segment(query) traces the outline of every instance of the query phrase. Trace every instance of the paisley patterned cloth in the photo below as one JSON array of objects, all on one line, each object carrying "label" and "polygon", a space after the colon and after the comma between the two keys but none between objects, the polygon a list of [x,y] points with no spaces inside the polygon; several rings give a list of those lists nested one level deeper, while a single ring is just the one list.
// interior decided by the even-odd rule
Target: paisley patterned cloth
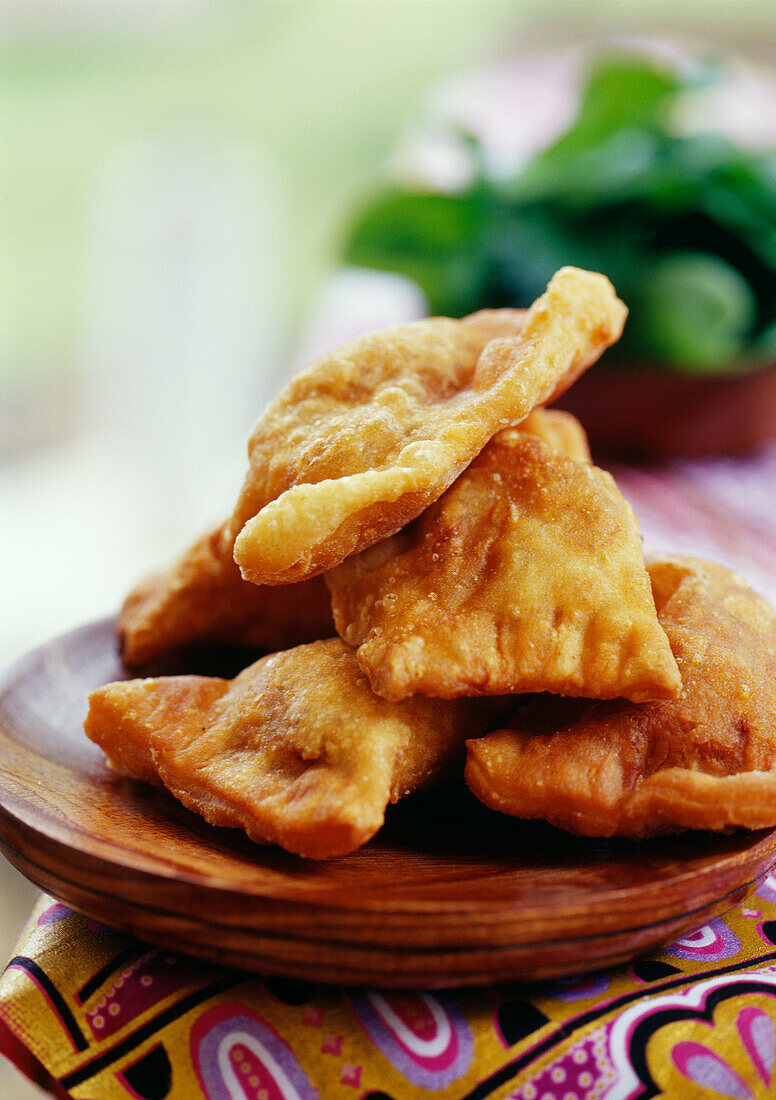
[{"label": "paisley patterned cloth", "polygon": [[87,919],[44,895],[36,906],[0,982],[0,1048],[55,1096],[97,1100],[402,1100],[432,1096],[445,1100],[632,1100],[651,1097],[703,1100],[734,1098],[757,1100],[776,1095],[776,875],[768,877],[743,905],[644,961],[568,981],[454,993],[381,993],[365,990],[339,990],[226,970],[154,948]]}]

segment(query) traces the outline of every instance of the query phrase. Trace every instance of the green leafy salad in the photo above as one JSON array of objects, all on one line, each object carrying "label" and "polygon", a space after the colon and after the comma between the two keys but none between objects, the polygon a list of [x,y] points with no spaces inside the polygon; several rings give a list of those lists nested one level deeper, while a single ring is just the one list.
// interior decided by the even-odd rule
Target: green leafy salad
[{"label": "green leafy salad", "polygon": [[599,62],[585,82],[575,122],[556,142],[533,157],[509,180],[491,178],[476,140],[470,142],[474,171],[467,189],[454,194],[395,187],[374,198],[351,228],[345,252],[348,263],[408,275],[423,289],[432,313],[459,316],[484,307],[525,306],[541,293],[556,268],[568,263],[606,273],[631,310],[625,334],[607,362],[613,367],[663,364],[666,369],[698,374],[757,369],[776,360],[776,152],[748,152],[720,133],[681,134],[673,123],[682,97],[702,80],[714,80],[713,68],[690,79],[640,58],[617,58]]}]

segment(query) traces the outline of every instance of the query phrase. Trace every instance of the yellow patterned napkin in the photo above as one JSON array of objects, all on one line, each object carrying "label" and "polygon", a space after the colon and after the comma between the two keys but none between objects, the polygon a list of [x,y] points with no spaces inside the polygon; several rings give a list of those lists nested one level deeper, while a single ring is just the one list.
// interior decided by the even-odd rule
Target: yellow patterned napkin
[{"label": "yellow patterned napkin", "polygon": [[85,1100],[381,1100],[407,1100],[432,1095],[444,1100],[625,1100],[655,1096],[692,1100],[776,1096],[776,877],[769,877],[745,904],[647,960],[573,980],[449,993],[396,993],[336,989],[227,970],[149,946],[88,919],[44,896],[35,907],[0,982],[1,1048],[29,1073],[27,1051],[49,1076],[55,1093]]}]

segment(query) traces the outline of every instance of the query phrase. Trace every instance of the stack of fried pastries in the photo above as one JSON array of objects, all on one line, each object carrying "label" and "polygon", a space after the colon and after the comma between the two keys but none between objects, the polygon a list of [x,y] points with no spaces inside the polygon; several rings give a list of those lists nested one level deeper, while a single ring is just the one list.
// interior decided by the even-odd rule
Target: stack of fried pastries
[{"label": "stack of fried pastries", "polygon": [[437,318],[366,336],[318,360],[288,384],[251,432],[247,478],[230,517],[171,566],[130,593],[119,620],[119,639],[126,668],[140,672],[181,665],[199,645],[235,646],[270,652],[232,679],[172,674],[109,684],[92,694],[85,729],[114,766],[142,780],[158,783],[213,824],[242,827],[251,838],[314,859],[352,852],[378,832],[389,803],[462,773],[482,803],[518,817],[539,817],[580,834],[643,836],[668,831],[776,825],[776,614],[737,577],[720,567],[686,558],[644,562],[637,520],[609,474],[592,464],[583,429],[570,415],[543,408],[618,338],[627,312],[604,276],[565,267],[528,311],[490,310],[459,321]]}]

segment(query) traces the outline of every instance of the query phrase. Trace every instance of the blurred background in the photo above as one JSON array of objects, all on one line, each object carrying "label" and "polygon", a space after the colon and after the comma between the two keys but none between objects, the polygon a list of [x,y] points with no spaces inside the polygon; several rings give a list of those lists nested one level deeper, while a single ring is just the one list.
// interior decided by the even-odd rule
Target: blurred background
[{"label": "blurred background", "polygon": [[[574,120],[582,58],[618,36],[698,41],[758,65],[769,63],[776,38],[776,12],[766,2],[529,2],[416,0],[264,0],[260,3],[6,3],[0,6],[0,273],[0,490],[1,660],[9,660],[35,642],[91,617],[113,611],[136,578],[167,560],[228,509],[243,472],[245,434],[265,403],[299,361],[356,328],[403,320],[428,308],[411,284],[339,276],[357,221],[389,179],[422,186],[465,187],[467,170],[447,124],[485,135],[493,174],[503,173]],[[747,140],[768,141],[776,130],[776,93],[745,84],[736,111]],[[379,266],[386,250],[363,248],[355,259]]]},{"label": "blurred background", "polygon": [[[469,212],[433,210],[419,241],[415,206],[406,216],[403,198],[423,193],[471,197],[478,185],[509,206],[509,220],[536,245],[536,195],[527,195],[520,169],[574,123],[589,58],[605,47],[671,41],[656,50],[669,70],[703,89],[707,59],[730,55],[737,78],[732,94],[698,100],[690,131],[728,128],[756,163],[718,145],[700,150],[731,185],[702,215],[724,224],[724,247],[698,268],[699,241],[690,234],[680,245],[700,331],[721,333],[715,343],[688,349],[669,327],[649,327],[650,296],[634,281],[650,356],[675,361],[684,374],[762,371],[775,344],[776,302],[768,278],[776,262],[776,175],[770,155],[776,144],[776,95],[767,73],[776,46],[776,9],[770,0],[523,0],[263,0],[259,2],[38,2],[0,3],[0,589],[0,662],[5,664],[48,636],[115,610],[134,581],[174,556],[230,508],[244,470],[244,440],[253,421],[292,370],[314,353],[361,330],[417,317],[440,302],[461,313],[485,303],[457,293]],[[633,160],[645,152],[632,133],[655,134],[631,75],[628,95],[598,91],[643,113],[606,122],[618,145],[627,182],[637,178]],[[4,870],[0,952],[8,953],[33,896],[32,888]],[[509,283],[484,280],[480,291],[517,299],[544,275],[520,270]],[[423,251],[438,240],[450,263],[431,269]],[[563,168],[581,182],[598,163],[588,149],[587,160]],[[675,298],[677,267],[668,266],[659,307]],[[662,182],[657,202],[685,209]],[[575,263],[593,246],[572,233]],[[652,105],[677,89],[654,87]],[[694,67],[680,60],[689,43]]]}]

